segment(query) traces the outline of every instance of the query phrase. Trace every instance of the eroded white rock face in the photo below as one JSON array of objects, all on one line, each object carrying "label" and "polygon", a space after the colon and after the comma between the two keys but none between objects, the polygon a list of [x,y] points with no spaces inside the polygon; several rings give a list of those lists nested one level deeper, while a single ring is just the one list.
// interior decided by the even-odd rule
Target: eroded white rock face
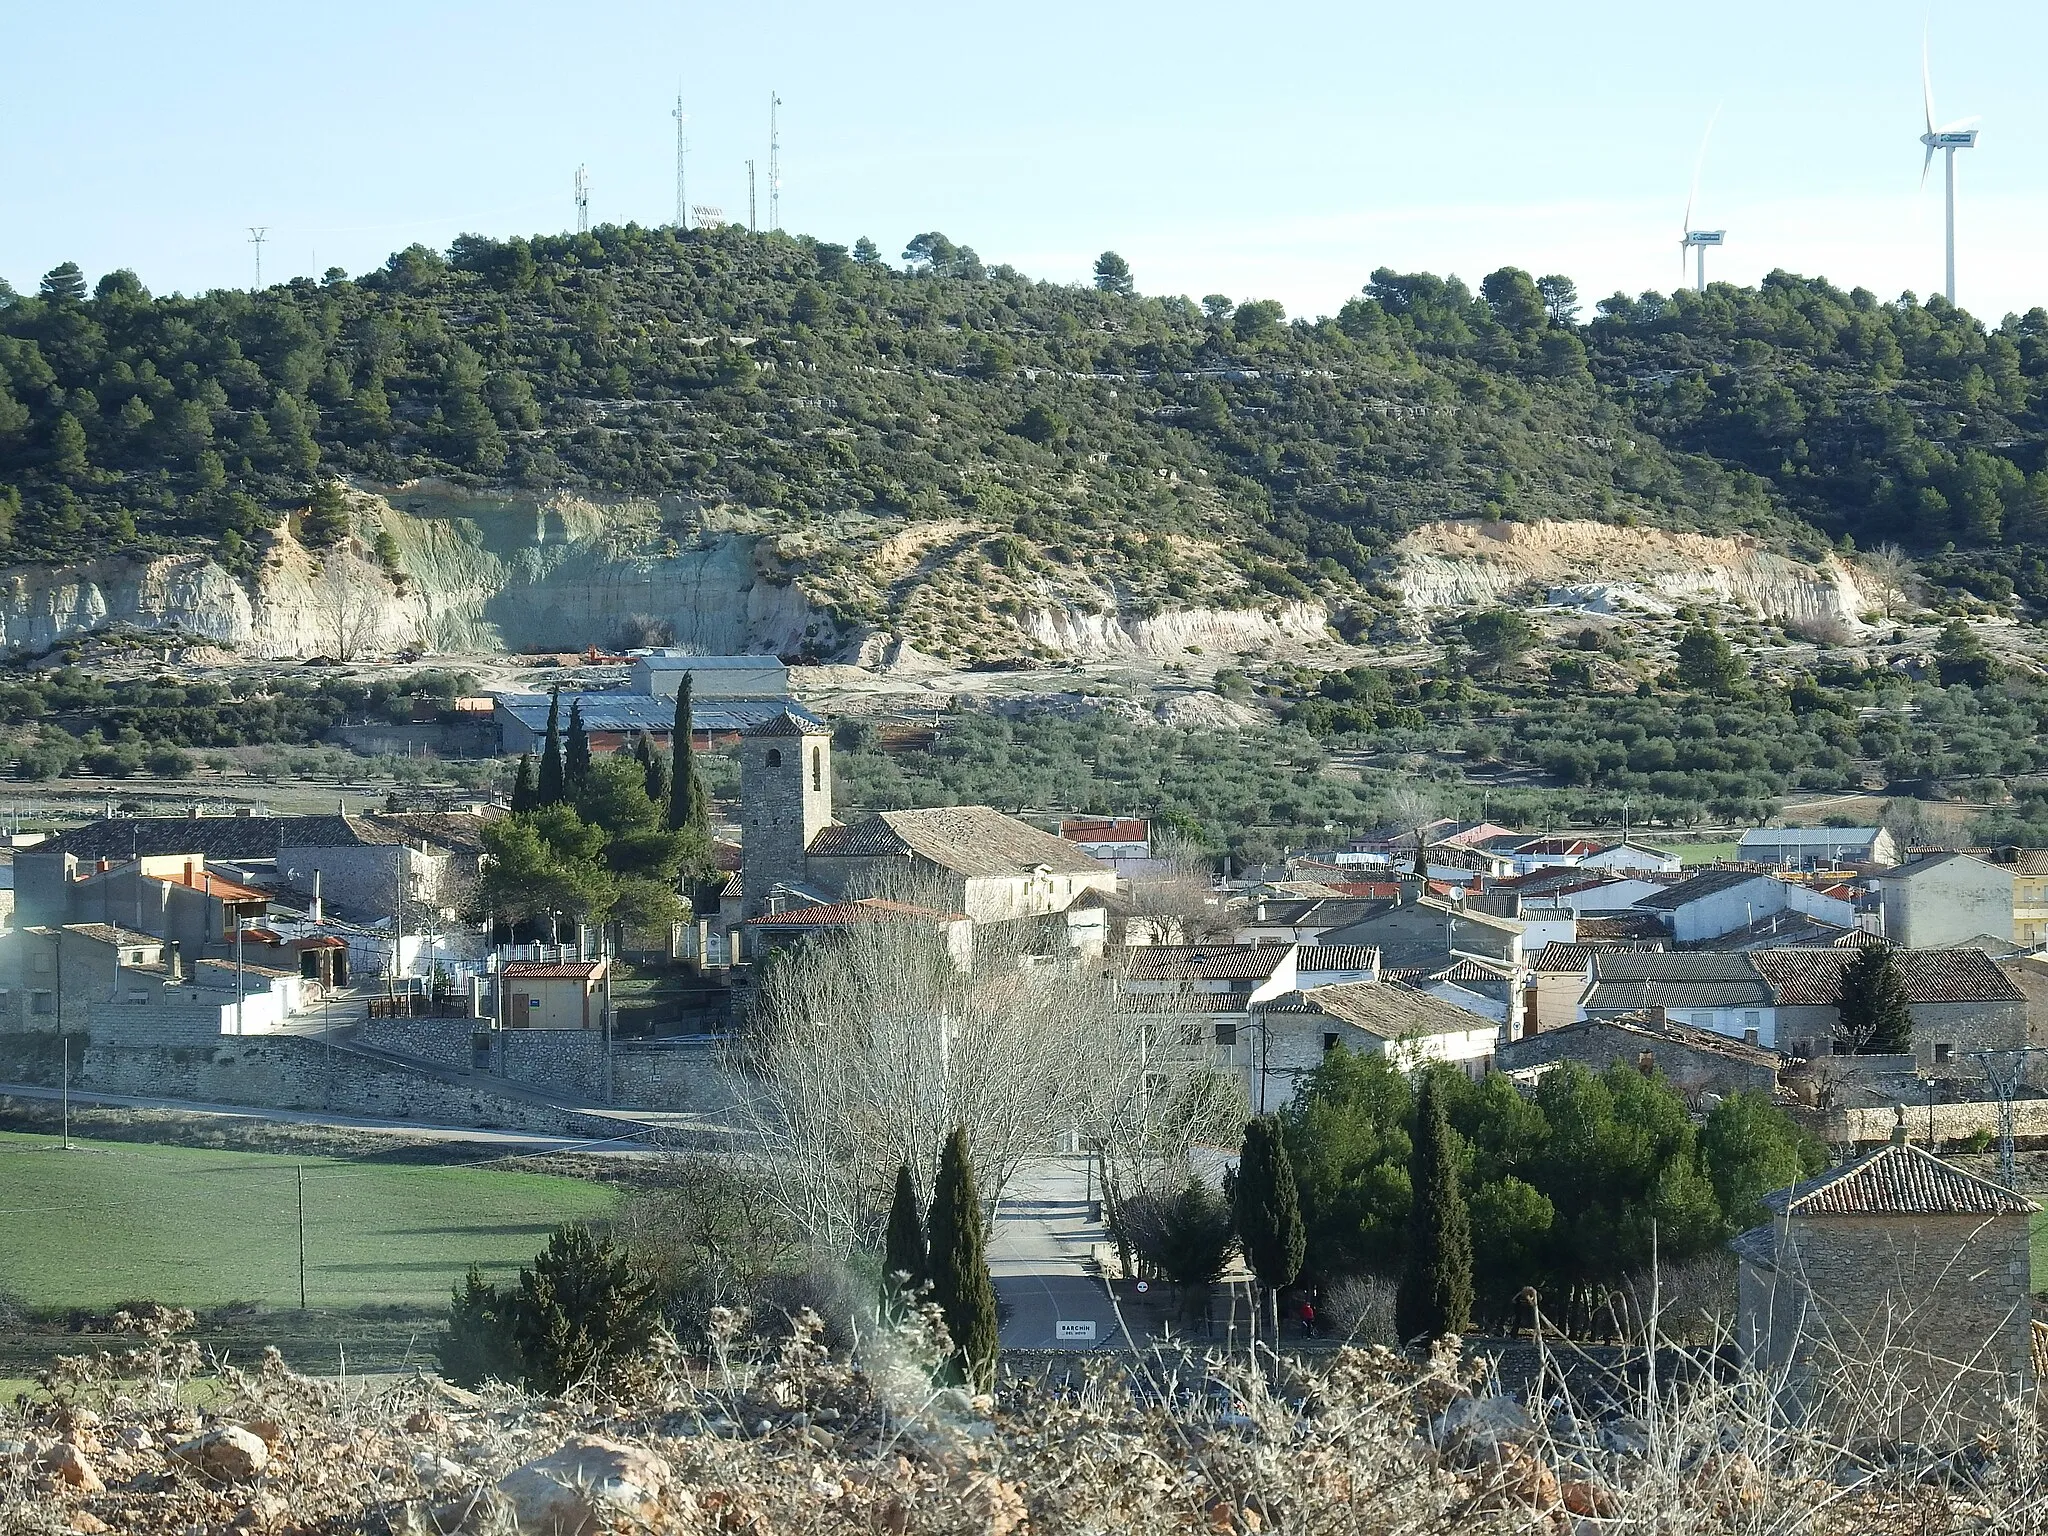
[{"label": "eroded white rock face", "polygon": [[1331,638],[1325,611],[1318,603],[1289,603],[1270,609],[1187,609],[1143,617],[1048,607],[1031,610],[1019,622],[1031,641],[1049,650],[1080,658],[1135,654],[1163,660],[1181,657],[1193,646],[1210,655],[1317,643]]},{"label": "eroded white rock face", "polygon": [[1535,590],[1554,602],[1600,612],[1670,612],[1677,604],[1701,601],[1743,605],[1781,622],[1832,622],[1858,629],[1860,613],[1870,606],[1850,569],[1832,557],[1811,565],[1770,550],[1750,537],[1725,537],[1570,520],[1530,523],[1462,521],[1433,524],[1414,530],[1395,548],[1390,579],[1411,609],[1426,612],[1490,605]]}]

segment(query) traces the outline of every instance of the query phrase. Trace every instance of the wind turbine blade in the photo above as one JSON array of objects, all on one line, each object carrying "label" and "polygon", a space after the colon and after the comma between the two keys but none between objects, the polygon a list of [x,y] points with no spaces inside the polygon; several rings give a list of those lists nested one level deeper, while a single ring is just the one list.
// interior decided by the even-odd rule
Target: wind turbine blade
[{"label": "wind turbine blade", "polygon": [[1934,119],[1935,113],[1931,87],[1931,75],[1928,38],[1924,28],[1923,33],[1923,91],[1926,131],[1931,134],[1936,131]]},{"label": "wind turbine blade", "polygon": [[1928,145],[1925,152],[1922,175],[1919,184],[1920,190],[1924,191],[1925,186],[1931,166],[1932,158],[1935,151],[1933,145]]}]

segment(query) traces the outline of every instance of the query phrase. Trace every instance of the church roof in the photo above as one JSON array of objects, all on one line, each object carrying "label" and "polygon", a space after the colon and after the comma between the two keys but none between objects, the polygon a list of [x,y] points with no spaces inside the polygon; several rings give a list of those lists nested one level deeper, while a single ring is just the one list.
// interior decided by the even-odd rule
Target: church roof
[{"label": "church roof", "polygon": [[803,737],[829,734],[829,728],[817,717],[799,706],[785,706],[773,715],[746,728],[742,734],[749,737]]},{"label": "church roof", "polygon": [[885,857],[913,855],[966,878],[1012,876],[1042,869],[1053,873],[1080,874],[1108,872],[1111,867],[1061,838],[986,806],[956,806],[874,813],[848,826],[822,828],[807,849],[811,856]]},{"label": "church roof", "polygon": [[1987,1179],[1968,1173],[1912,1144],[1895,1143],[1811,1179],[1764,1196],[1765,1205],[1784,1215],[1965,1215],[2032,1214],[2042,1209],[2034,1202]]}]

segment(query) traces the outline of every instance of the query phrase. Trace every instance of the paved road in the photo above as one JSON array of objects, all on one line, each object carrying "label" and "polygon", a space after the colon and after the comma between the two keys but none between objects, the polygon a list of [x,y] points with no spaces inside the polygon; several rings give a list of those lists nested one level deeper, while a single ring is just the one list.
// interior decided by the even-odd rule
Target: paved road
[{"label": "paved road", "polygon": [[[429,1124],[407,1119],[370,1118],[318,1111],[232,1105],[112,1094],[74,1089],[69,1094],[74,1103],[108,1107],[165,1110],[234,1119],[327,1126],[403,1136],[413,1140],[478,1143],[531,1152],[592,1151],[611,1153],[643,1153],[654,1150],[631,1138],[596,1140],[507,1130]],[[57,1101],[63,1096],[60,1089],[0,1082],[0,1096]]]},{"label": "paved road", "polygon": [[1085,1268],[1089,1243],[1108,1241],[1106,1229],[1088,1216],[1085,1160],[1077,1156],[1041,1159],[1026,1164],[998,1207],[989,1257],[991,1273],[1006,1314],[1000,1338],[1005,1348],[1088,1348],[1092,1341],[1059,1337],[1058,1322],[1094,1323],[1093,1348],[1121,1347],[1125,1342],[1103,1282]]}]

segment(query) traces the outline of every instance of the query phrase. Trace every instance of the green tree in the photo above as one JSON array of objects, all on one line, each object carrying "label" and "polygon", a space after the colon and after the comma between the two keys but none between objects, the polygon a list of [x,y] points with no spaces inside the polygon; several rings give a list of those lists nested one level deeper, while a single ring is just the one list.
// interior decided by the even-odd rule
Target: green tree
[{"label": "green tree", "polygon": [[539,803],[535,775],[535,764],[531,752],[523,752],[520,757],[510,795],[510,810],[515,813],[527,812],[537,808]]},{"label": "green tree", "polygon": [[1279,1292],[1294,1282],[1300,1271],[1305,1252],[1305,1236],[1296,1181],[1280,1119],[1262,1115],[1247,1123],[1233,1192],[1236,1235],[1250,1267],[1267,1293],[1267,1311],[1272,1340],[1279,1341]]},{"label": "green tree", "polygon": [[1575,324],[1580,308],[1579,296],[1574,281],[1568,276],[1553,274],[1537,278],[1536,287],[1542,299],[1550,325],[1561,327]]},{"label": "green tree", "polygon": [[1340,1047],[1328,1053],[1302,1083],[1286,1114],[1285,1146],[1295,1175],[1304,1234],[1304,1268],[1321,1284],[1365,1270],[1399,1264],[1406,1240],[1413,1099],[1406,1077],[1380,1054],[1356,1054]]},{"label": "green tree", "polygon": [[605,862],[606,838],[603,830],[586,824],[570,806],[559,804],[504,817],[488,825],[480,836],[489,859],[478,880],[471,908],[478,917],[502,918],[514,922],[552,922],[563,913],[594,922],[608,918],[618,897],[618,880]]},{"label": "green tree", "polygon": [[523,1373],[518,1353],[510,1337],[501,1296],[495,1286],[483,1279],[477,1265],[470,1265],[464,1282],[454,1289],[446,1330],[435,1346],[440,1375],[458,1386],[474,1388],[492,1379],[516,1385]]},{"label": "green tree", "polygon": [[570,796],[578,793],[589,776],[591,765],[591,750],[579,699],[573,699],[569,718],[563,762],[565,787]]},{"label": "green tree", "polygon": [[1520,613],[1505,608],[1491,608],[1472,616],[1463,622],[1461,629],[1471,654],[1483,670],[1496,673],[1512,666],[1534,645],[1538,637],[1535,627]]},{"label": "green tree", "polygon": [[1094,285],[1098,290],[1127,297],[1134,293],[1134,281],[1131,269],[1127,261],[1114,251],[1103,251],[1094,264]]},{"label": "green tree", "polygon": [[668,804],[668,825],[673,830],[689,830],[709,840],[709,799],[707,787],[694,752],[693,677],[686,671],[679,686],[671,737],[672,768]]},{"label": "green tree", "polygon": [[351,529],[349,513],[340,482],[328,477],[316,481],[310,504],[301,519],[301,540],[308,548],[327,549],[350,535]]},{"label": "green tree", "polygon": [[1119,1219],[1130,1229],[1130,1243],[1140,1257],[1177,1287],[1182,1320],[1190,1324],[1207,1316],[1210,1290],[1226,1269],[1235,1241],[1233,1209],[1207,1183],[1195,1178],[1173,1192],[1148,1194],[1125,1202]]},{"label": "green tree", "polygon": [[1742,667],[1724,638],[1712,625],[1696,622],[1682,634],[1676,646],[1675,668],[1679,683],[1688,689],[1723,697],[1733,692],[1742,675]]},{"label": "green tree", "polygon": [[1839,990],[1837,1035],[1859,1054],[1907,1054],[1913,1051],[1913,1020],[1907,994],[1889,945],[1872,943],[1859,949],[1854,960],[1843,969]]},{"label": "green tree", "polygon": [[1944,625],[1937,638],[1935,648],[1938,677],[1944,687],[1962,684],[1978,688],[2002,679],[2005,669],[1973,629],[1962,619],[1952,619]]},{"label": "green tree", "polygon": [[531,1267],[522,1269],[516,1290],[501,1302],[528,1389],[554,1397],[610,1361],[645,1349],[660,1317],[660,1299],[653,1284],[635,1272],[626,1254],[607,1236],[594,1235],[588,1227],[577,1223],[555,1233]]},{"label": "green tree", "polygon": [[1729,1235],[1763,1224],[1770,1216],[1761,1196],[1823,1171],[1827,1164],[1826,1149],[1812,1134],[1792,1121],[1764,1092],[1744,1091],[1727,1095],[1711,1111],[1699,1137],[1699,1160],[1713,1188]]},{"label": "green tree", "polygon": [[1473,1252],[1469,1213],[1459,1180],[1459,1154],[1438,1085],[1438,1072],[1425,1072],[1418,1100],[1410,1168],[1412,1194],[1407,1258],[1396,1302],[1397,1336],[1405,1341],[1470,1331],[1473,1297]]},{"label": "green tree", "polygon": [[54,471],[65,478],[75,480],[86,476],[89,468],[86,436],[77,418],[68,410],[57,414],[51,430],[51,464]]},{"label": "green tree", "polygon": [[42,277],[39,288],[40,296],[47,302],[58,305],[78,305],[86,301],[87,285],[81,269],[75,262],[65,261],[49,271]]},{"label": "green tree", "polygon": [[562,804],[565,797],[565,779],[559,716],[559,688],[550,691],[550,706],[546,722],[544,744],[536,786],[540,805],[544,807]]},{"label": "green tree", "polygon": [[651,803],[661,808],[665,821],[670,798],[670,778],[668,758],[654,749],[651,736],[643,731],[636,738],[634,756],[641,766],[645,791]]},{"label": "green tree", "polygon": [[976,1190],[965,1128],[955,1128],[947,1139],[940,1159],[929,1223],[929,1262],[934,1300],[942,1311],[955,1352],[950,1374],[978,1393],[992,1390],[999,1349],[996,1298],[986,1259],[984,1214]]},{"label": "green tree", "polygon": [[929,1254],[912,1175],[907,1163],[899,1164],[885,1235],[882,1266],[882,1299],[885,1312],[892,1316],[901,1316],[906,1298],[917,1296],[928,1282]]},{"label": "green tree", "polygon": [[1531,338],[1549,326],[1549,318],[1543,296],[1527,272],[1514,267],[1505,267],[1486,276],[1481,282],[1481,295],[1502,328],[1518,338]]}]

